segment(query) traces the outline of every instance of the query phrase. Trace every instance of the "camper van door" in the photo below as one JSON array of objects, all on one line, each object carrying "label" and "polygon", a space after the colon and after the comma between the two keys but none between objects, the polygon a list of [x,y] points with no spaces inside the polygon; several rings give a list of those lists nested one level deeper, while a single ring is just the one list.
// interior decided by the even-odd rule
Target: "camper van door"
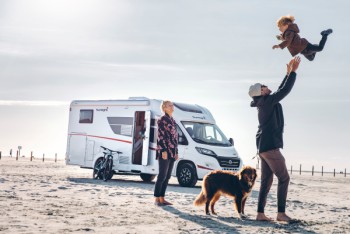
[{"label": "camper van door", "polygon": [[86,133],[73,133],[75,134],[70,134],[69,139],[69,148],[68,152],[69,158],[69,163],[72,164],[83,166],[84,165],[86,148],[86,142],[87,140]]},{"label": "camper van door", "polygon": [[88,167],[93,167],[93,166],[92,163],[93,165],[94,151],[95,141],[91,140],[88,140],[87,138],[86,145],[85,162],[85,166]]},{"label": "camper van door", "polygon": [[145,114],[145,121],[144,132],[144,136],[142,158],[142,165],[146,166],[148,165],[148,161],[149,149],[150,131],[151,117],[151,111],[146,111]]}]

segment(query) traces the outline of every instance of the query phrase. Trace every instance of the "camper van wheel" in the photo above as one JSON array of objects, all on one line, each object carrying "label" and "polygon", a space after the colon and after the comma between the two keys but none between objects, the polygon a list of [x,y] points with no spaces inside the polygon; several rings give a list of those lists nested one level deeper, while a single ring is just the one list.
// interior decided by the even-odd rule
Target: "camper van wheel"
[{"label": "camper van wheel", "polygon": [[177,178],[180,185],[184,187],[194,187],[197,182],[197,177],[195,167],[190,163],[185,163],[181,165],[180,166],[178,169]]},{"label": "camper van wheel", "polygon": [[103,158],[100,158],[96,160],[93,171],[93,179],[103,179],[102,171],[103,173],[102,169],[101,171],[103,160]]},{"label": "camper van wheel", "polygon": [[149,174],[145,174],[141,173],[140,175],[141,179],[145,182],[150,182],[154,180],[156,176],[156,175]]}]

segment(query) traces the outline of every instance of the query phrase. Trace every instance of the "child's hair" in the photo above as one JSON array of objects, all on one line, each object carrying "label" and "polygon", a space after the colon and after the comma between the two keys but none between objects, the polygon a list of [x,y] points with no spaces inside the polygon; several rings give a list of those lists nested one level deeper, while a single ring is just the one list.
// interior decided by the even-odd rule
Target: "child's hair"
[{"label": "child's hair", "polygon": [[288,16],[283,16],[278,19],[277,21],[277,25],[278,27],[288,25],[286,24],[293,23],[295,20],[294,16],[290,15],[286,15]]}]

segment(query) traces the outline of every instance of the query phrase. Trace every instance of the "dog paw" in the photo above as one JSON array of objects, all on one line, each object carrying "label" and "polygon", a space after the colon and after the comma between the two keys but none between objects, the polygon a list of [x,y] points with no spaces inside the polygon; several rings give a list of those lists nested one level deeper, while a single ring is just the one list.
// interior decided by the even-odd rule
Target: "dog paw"
[{"label": "dog paw", "polygon": [[206,215],[210,215],[210,212],[207,212]]},{"label": "dog paw", "polygon": [[217,215],[217,213],[216,212],[212,212],[213,215]]}]

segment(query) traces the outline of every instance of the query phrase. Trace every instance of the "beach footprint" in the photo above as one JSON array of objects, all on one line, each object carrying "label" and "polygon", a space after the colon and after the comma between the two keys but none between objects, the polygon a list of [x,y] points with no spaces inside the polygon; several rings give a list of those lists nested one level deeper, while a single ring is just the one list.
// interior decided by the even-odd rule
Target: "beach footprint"
[{"label": "beach footprint", "polygon": [[64,190],[71,189],[65,186],[60,186],[56,188],[59,189]]}]

